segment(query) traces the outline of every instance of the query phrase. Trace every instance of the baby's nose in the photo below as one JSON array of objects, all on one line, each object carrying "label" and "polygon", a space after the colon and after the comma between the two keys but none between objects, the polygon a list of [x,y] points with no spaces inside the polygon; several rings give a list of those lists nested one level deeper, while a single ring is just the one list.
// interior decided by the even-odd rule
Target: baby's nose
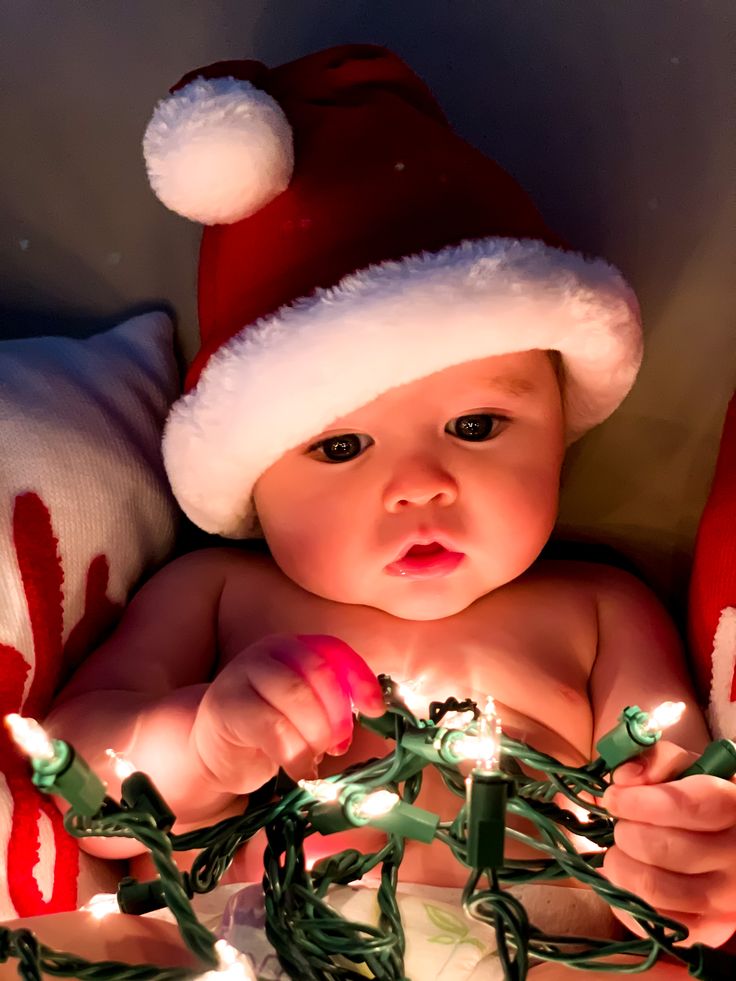
[{"label": "baby's nose", "polygon": [[447,506],[456,500],[458,493],[458,486],[455,477],[436,460],[414,458],[410,460],[406,460],[397,465],[384,490],[384,502],[387,510],[392,513],[409,505],[424,506],[431,503]]}]

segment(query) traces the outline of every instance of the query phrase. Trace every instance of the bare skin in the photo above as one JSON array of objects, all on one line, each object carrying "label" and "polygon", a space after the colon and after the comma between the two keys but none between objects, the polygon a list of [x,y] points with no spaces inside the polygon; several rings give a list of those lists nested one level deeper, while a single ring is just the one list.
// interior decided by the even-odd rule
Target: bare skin
[{"label": "bare skin", "polygon": [[[369,434],[351,459],[327,462],[322,444],[294,448],[264,474],[256,487],[256,505],[273,558],[223,548],[189,555],[165,568],[138,593],[113,637],[88,659],[60,696],[47,723],[55,735],[68,738],[117,792],[119,784],[103,752],[110,745],[151,775],[179,817],[175,831],[204,825],[243,808],[247,795],[281,766],[294,777],[325,775],[388,750],[385,743],[357,727],[352,736],[351,703],[367,715],[382,711],[374,675],[383,672],[404,680],[421,678],[426,701],[450,695],[495,698],[506,730],[570,764],[588,760],[597,738],[613,726],[623,706],[682,699],[691,707],[671,736],[685,755],[700,751],[709,738],[693,699],[676,633],[658,603],[640,583],[618,571],[580,563],[535,562],[554,524],[565,424],[556,379],[544,352],[525,352],[458,366],[382,395],[368,406],[337,421],[319,440],[346,433]],[[667,827],[685,828],[697,805],[691,796],[649,819],[646,793],[660,788],[623,787],[615,805],[626,811],[628,789],[646,795],[635,804],[637,821],[622,813],[632,855],[617,846],[609,851],[619,884],[636,892],[657,891],[657,905],[692,926],[694,938],[721,944],[734,928],[736,883],[719,883],[722,906],[704,917],[681,905],[680,895],[701,889],[703,898],[735,847],[713,828],[695,828],[673,870],[658,868],[657,845]],[[386,567],[403,545],[439,528],[466,557],[452,575],[418,582],[386,574]],[[465,873],[443,847],[409,844],[400,873],[408,881],[461,886]],[[144,859],[129,842],[86,840],[82,846],[92,854],[132,859],[133,874],[148,877]],[[253,840],[229,870],[229,881],[260,879],[263,840]],[[449,818],[459,806],[430,773],[418,802]],[[310,841],[317,855],[381,840],[365,830]],[[460,436],[457,420],[486,413],[494,420],[490,438],[470,443]],[[709,856],[709,878],[694,876],[689,855]],[[719,821],[735,801],[727,795],[718,800]]]}]

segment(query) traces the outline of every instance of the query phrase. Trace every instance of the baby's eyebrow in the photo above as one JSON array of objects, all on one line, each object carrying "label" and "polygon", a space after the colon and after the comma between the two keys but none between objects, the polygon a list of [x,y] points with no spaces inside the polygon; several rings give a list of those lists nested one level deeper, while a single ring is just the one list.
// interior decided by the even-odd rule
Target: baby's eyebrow
[{"label": "baby's eyebrow", "polygon": [[486,379],[486,383],[495,389],[500,390],[509,395],[519,397],[533,393],[538,390],[536,383],[529,379],[524,377],[516,377],[501,375],[491,377]]}]

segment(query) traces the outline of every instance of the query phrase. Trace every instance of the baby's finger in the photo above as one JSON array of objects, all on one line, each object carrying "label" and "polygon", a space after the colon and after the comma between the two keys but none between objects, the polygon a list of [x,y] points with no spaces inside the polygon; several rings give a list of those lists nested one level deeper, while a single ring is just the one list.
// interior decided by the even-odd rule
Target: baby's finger
[{"label": "baby's finger", "polygon": [[736,827],[718,832],[705,833],[682,830],[677,828],[668,828],[665,834],[652,825],[629,820],[621,820],[615,825],[614,836],[616,845],[632,859],[670,871],[688,874],[712,872],[736,867]]},{"label": "baby's finger", "polygon": [[638,861],[628,856],[616,845],[607,851],[603,867],[604,874],[614,884],[629,891],[658,909],[674,910],[678,913],[724,914],[736,912],[736,907],[733,903],[732,885],[724,872],[712,872],[692,875],[670,872]]},{"label": "baby's finger", "polygon": [[338,638],[327,635],[299,635],[298,639],[313,649],[331,663],[338,677],[347,685],[355,710],[369,716],[379,716],[385,712],[386,708],[381,688],[376,677],[367,664],[350,646]]},{"label": "baby's finger", "polygon": [[271,656],[285,664],[302,678],[319,701],[330,724],[331,733],[322,748],[330,750],[337,746],[350,743],[354,725],[349,691],[346,684],[336,674],[333,664],[309,646],[297,640],[297,646],[280,646]]},{"label": "baby's finger", "polygon": [[659,783],[676,778],[698,757],[694,754],[668,741],[662,740],[635,759],[617,767],[613,774],[613,781],[616,786],[629,786]]},{"label": "baby's finger", "polygon": [[[240,687],[232,694],[233,702],[231,706],[225,705],[221,697],[219,726],[224,738],[232,744],[230,766],[250,767],[251,755],[263,755],[274,764],[274,768],[282,767],[295,779],[315,774],[314,760],[316,753],[304,737],[280,710],[262,698],[254,688],[249,685]],[[248,755],[244,758],[244,749]]]},{"label": "baby's finger", "polygon": [[[313,757],[323,753],[332,743],[332,728],[320,699],[300,674],[277,658],[273,657],[253,661],[248,667],[248,679],[255,694],[276,712],[279,731],[282,735],[288,733],[290,745],[294,743],[293,732],[297,732],[313,751]],[[265,745],[273,734],[263,731],[268,726],[259,726],[258,736],[260,744]],[[288,727],[281,719],[288,721]]]},{"label": "baby's finger", "polygon": [[613,816],[666,828],[680,828],[685,830],[714,832],[723,831],[736,825],[736,784],[708,775],[696,775],[679,780],[663,784],[624,787],[615,785],[608,788],[602,798],[602,804]]}]

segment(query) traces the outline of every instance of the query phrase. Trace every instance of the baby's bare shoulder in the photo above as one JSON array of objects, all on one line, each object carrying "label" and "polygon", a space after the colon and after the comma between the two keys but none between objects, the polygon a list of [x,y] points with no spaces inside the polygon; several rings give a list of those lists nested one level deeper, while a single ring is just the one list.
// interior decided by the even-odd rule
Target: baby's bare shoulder
[{"label": "baby's bare shoulder", "polygon": [[580,627],[599,654],[602,636],[610,631],[611,626],[624,621],[632,625],[640,621],[661,620],[667,616],[661,604],[649,587],[630,573],[617,567],[594,562],[555,559],[541,560],[520,577],[499,591],[500,605],[504,603],[521,614],[533,610],[535,619],[541,630],[564,630],[568,633]]},{"label": "baby's bare shoulder", "polygon": [[639,579],[631,573],[618,567],[598,562],[557,559],[545,559],[538,562],[518,580],[527,590],[543,590],[565,594],[583,601],[642,603],[657,602],[653,592]]}]

